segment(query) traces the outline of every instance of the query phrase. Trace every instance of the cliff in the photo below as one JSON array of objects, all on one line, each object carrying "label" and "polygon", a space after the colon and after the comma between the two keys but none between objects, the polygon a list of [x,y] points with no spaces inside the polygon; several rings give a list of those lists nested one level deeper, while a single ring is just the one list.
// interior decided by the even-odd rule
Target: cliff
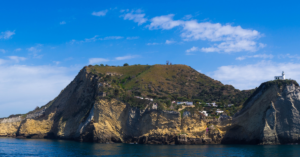
[{"label": "cliff", "polygon": [[299,137],[300,131],[300,117],[299,113],[300,105],[300,87],[296,82],[288,80],[283,81],[278,81],[268,82],[261,85],[257,90],[247,101],[244,105],[244,108],[239,112],[238,112],[232,120],[232,124],[227,128],[228,130],[222,139],[222,143],[231,144],[235,143],[250,144],[278,144],[299,143],[300,141]]},{"label": "cliff", "polygon": [[15,137],[22,120],[22,118],[20,116],[16,116],[18,117],[7,118],[0,120],[0,138],[1,136],[5,137],[7,136],[10,137]]},{"label": "cliff", "polygon": [[[177,92],[168,85],[175,86],[177,77],[191,73],[185,85],[194,84],[198,77],[205,77],[195,74],[193,70],[183,73],[185,66],[166,67],[169,71],[162,71],[170,74],[175,68],[183,68],[177,71],[178,75],[171,83],[165,82],[159,77],[157,82],[147,73],[154,70],[147,66],[134,66],[132,67],[103,67],[99,69],[92,67],[84,67],[75,78],[56,98],[40,108],[23,115],[0,119],[0,136],[8,136],[22,138],[42,138],[67,139],[81,141],[104,143],[113,143],[117,142],[128,143],[153,144],[267,144],[278,144],[299,143],[300,125],[300,88],[297,82],[289,80],[279,80],[263,83],[244,103],[240,111],[235,114],[233,118],[221,115],[219,119],[206,119],[199,111],[199,105],[178,109],[166,104],[171,98],[167,94],[171,95]],[[141,100],[134,97],[136,95],[155,98],[153,103],[147,100]],[[188,91],[192,86],[183,87],[179,86],[183,91]],[[230,97],[241,93],[230,95],[230,91],[225,91]],[[158,108],[153,108],[153,104],[158,102]],[[163,76],[159,72],[155,72],[157,77]],[[164,75],[165,79],[170,81],[169,75]],[[207,82],[214,83],[213,79]],[[201,88],[201,85],[194,88]],[[186,92],[179,92],[179,95]]]},{"label": "cliff", "polygon": [[[120,142],[127,143],[156,144],[213,144],[220,143],[223,134],[218,128],[218,121],[212,122],[207,120],[198,112],[183,116],[177,111],[172,111],[153,109],[152,104],[147,102],[142,108],[138,106],[132,105],[120,96],[116,97],[105,97],[101,96],[105,89],[116,88],[125,96],[129,92],[124,88],[119,88],[119,84],[114,86],[107,79],[112,77],[116,79],[124,74],[107,72],[99,75],[92,72],[88,67],[82,69],[76,77],[55,99],[39,109],[31,112],[14,120],[2,120],[0,123],[0,130],[1,136],[15,136],[19,138],[43,138],[66,139],[91,142],[106,143]],[[210,125],[210,130],[206,132],[207,125]],[[106,84],[109,88],[103,88],[102,84]]]}]

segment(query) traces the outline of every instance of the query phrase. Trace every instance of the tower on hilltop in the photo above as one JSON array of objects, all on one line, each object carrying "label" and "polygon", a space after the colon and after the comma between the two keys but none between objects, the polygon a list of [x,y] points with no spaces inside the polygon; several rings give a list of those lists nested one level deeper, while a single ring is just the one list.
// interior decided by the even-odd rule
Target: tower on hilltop
[{"label": "tower on hilltop", "polygon": [[283,76],[276,76],[274,77],[276,81],[277,80],[285,80],[285,74],[283,70],[282,75]]}]

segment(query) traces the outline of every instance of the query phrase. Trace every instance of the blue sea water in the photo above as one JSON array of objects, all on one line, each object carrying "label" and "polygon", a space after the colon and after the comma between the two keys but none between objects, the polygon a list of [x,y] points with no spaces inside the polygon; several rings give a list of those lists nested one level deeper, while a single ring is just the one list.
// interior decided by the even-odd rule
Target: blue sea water
[{"label": "blue sea water", "polygon": [[74,141],[55,140],[37,139],[26,139],[4,138],[0,138],[0,156],[71,156],[113,156],[111,157],[120,156],[139,156],[143,157],[150,156],[188,156],[201,156],[208,157],[231,156],[244,157],[253,156],[257,157],[262,156],[268,157],[291,156],[300,156],[300,145],[269,145],[265,146],[259,145],[149,145],[127,144],[108,144],[86,143],[82,143]]}]

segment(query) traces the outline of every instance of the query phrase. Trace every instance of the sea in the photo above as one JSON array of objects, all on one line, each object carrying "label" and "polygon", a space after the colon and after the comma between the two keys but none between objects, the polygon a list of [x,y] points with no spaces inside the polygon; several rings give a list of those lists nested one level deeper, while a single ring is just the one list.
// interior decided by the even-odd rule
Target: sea
[{"label": "sea", "polygon": [[129,157],[133,156],[140,157],[156,156],[167,157],[185,156],[190,157],[198,156],[205,157],[274,157],[300,156],[300,145],[151,145],[129,144],[109,144],[87,143],[78,142],[74,141],[60,140],[34,139],[0,138],[0,156],[29,156],[27,157],[46,156],[65,157],[69,156],[74,157],[81,156],[94,157],[92,156],[123,157]]}]

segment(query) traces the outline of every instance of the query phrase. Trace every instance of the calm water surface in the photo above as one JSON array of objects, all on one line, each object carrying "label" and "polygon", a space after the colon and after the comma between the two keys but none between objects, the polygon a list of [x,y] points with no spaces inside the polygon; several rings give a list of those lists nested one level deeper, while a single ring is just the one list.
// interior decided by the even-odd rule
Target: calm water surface
[{"label": "calm water surface", "polygon": [[144,156],[213,156],[238,156],[240,157],[257,156],[276,157],[281,156],[300,156],[300,145],[282,145],[270,146],[248,145],[171,145],[173,146],[165,145],[158,145],[114,144],[81,143],[73,141],[53,140],[37,139],[39,140],[31,139],[0,138],[0,156]]}]

